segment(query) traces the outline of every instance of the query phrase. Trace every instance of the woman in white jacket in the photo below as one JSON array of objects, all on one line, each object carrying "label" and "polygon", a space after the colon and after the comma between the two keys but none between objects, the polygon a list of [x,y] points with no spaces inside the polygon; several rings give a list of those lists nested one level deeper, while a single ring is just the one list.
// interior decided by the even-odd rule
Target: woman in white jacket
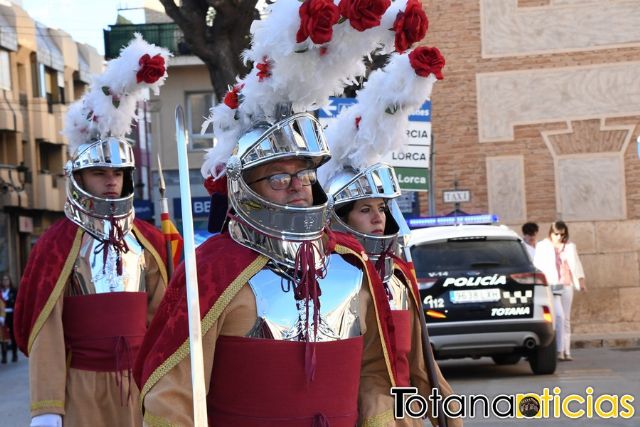
[{"label": "woman in white jacket", "polygon": [[556,221],[551,226],[547,237],[536,245],[534,265],[544,273],[549,285],[562,285],[559,292],[554,292],[554,305],[556,313],[556,342],[559,360],[567,361],[572,359],[570,352],[571,326],[570,319],[574,289],[578,291],[585,289],[583,268],[574,243],[569,242],[569,231],[567,225],[562,221]]}]

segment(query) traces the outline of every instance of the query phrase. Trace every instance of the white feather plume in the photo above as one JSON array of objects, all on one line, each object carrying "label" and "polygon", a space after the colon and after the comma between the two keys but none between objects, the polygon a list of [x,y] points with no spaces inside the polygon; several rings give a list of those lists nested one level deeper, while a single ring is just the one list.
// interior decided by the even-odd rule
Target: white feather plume
[{"label": "white feather plume", "polygon": [[[79,145],[87,142],[93,137],[103,138],[109,136],[124,138],[131,130],[132,120],[136,118],[136,110],[138,101],[148,100],[150,90],[157,94],[167,77],[166,70],[170,54],[168,50],[148,43],[142,39],[141,35],[136,33],[130,43],[120,51],[120,56],[108,62],[105,70],[102,74],[94,76],[88,91],[83,97],[69,108],[63,133],[68,138],[70,154],[73,154]],[[137,82],[137,73],[142,68],[141,59],[144,55],[149,55],[150,59],[160,54],[164,61],[164,75],[153,83]]]},{"label": "white feather plume", "polygon": [[[252,39],[251,48],[243,53],[244,60],[254,62],[254,68],[243,80],[242,98],[236,114],[222,114],[226,106],[220,105],[213,108],[206,123],[213,122],[217,145],[208,151],[201,172],[206,179],[211,174],[215,179],[224,173],[224,165],[232,151],[239,135],[258,120],[274,121],[273,113],[278,104],[291,104],[294,111],[312,111],[327,105],[330,97],[341,94],[346,86],[353,83],[367,71],[363,59],[377,48],[384,46],[384,50],[393,50],[394,40],[393,23],[399,11],[404,9],[407,0],[395,0],[382,17],[380,26],[361,31],[355,30],[347,20],[334,25],[332,39],[326,44],[316,45],[309,39],[297,44],[296,34],[300,25],[299,9],[302,3],[297,1],[282,0],[274,3],[266,19],[254,22],[251,29]],[[260,79],[256,64],[268,62],[271,76]],[[335,5],[340,1],[334,0]]]},{"label": "white feather plume", "polygon": [[328,125],[325,133],[332,156],[331,160],[318,171],[320,183],[326,185],[338,173],[346,167],[351,167],[360,170],[379,162],[385,153],[400,149],[407,140],[406,131],[408,116],[418,110],[425,100],[430,98],[433,85],[436,79],[433,73],[425,77],[418,76],[409,62],[409,51],[404,54],[393,54],[388,64],[383,68],[372,72],[364,86],[357,94],[357,103],[341,111],[337,118]]}]

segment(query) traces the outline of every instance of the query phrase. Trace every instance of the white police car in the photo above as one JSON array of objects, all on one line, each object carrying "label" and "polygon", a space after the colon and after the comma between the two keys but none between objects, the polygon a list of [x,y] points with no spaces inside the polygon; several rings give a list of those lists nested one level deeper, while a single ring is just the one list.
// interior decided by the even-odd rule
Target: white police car
[{"label": "white police car", "polygon": [[553,297],[542,273],[535,269],[519,236],[506,226],[480,225],[464,225],[420,229],[411,231],[410,246],[434,352],[438,359],[489,356],[498,364],[516,364],[524,355],[535,374],[552,374],[556,368],[555,334],[553,308]]}]

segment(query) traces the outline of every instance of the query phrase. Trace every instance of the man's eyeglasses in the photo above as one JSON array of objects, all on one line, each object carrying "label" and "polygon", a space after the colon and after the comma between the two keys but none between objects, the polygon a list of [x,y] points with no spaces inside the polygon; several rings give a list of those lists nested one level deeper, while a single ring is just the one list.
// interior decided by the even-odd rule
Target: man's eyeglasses
[{"label": "man's eyeglasses", "polygon": [[296,177],[300,182],[302,186],[308,186],[317,182],[316,169],[305,169],[292,174],[286,173],[280,173],[260,178],[246,184],[250,185],[263,180],[268,180],[270,185],[273,190],[284,190],[290,188],[293,177]]}]

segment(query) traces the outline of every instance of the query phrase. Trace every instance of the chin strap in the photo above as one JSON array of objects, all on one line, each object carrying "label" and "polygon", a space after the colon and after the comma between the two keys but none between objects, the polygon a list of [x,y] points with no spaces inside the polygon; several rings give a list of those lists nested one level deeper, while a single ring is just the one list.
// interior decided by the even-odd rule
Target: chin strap
[{"label": "chin strap", "polygon": [[[315,242],[303,241],[300,245],[296,254],[295,261],[294,276],[294,298],[299,301],[304,301],[305,307],[305,326],[304,330],[305,352],[305,370],[308,382],[313,381],[315,375],[316,361],[316,354],[314,342],[317,336],[318,327],[320,323],[320,300],[319,298],[322,294],[318,281],[326,276],[327,270],[323,261],[321,268],[316,268],[316,254],[323,258],[326,257],[326,253],[320,253],[320,249]],[[309,332],[310,306],[313,301],[313,330],[312,337]]]},{"label": "chin strap", "polygon": [[109,230],[109,235],[107,240],[102,240],[95,248],[94,253],[97,254],[101,251],[103,251],[103,266],[102,271],[104,275],[106,273],[106,269],[108,257],[109,247],[112,247],[116,255],[116,269],[118,276],[121,276],[123,272],[122,261],[122,254],[127,253],[129,249],[124,238],[124,232],[122,227],[114,217],[115,216],[110,216],[109,221],[110,225]]}]

